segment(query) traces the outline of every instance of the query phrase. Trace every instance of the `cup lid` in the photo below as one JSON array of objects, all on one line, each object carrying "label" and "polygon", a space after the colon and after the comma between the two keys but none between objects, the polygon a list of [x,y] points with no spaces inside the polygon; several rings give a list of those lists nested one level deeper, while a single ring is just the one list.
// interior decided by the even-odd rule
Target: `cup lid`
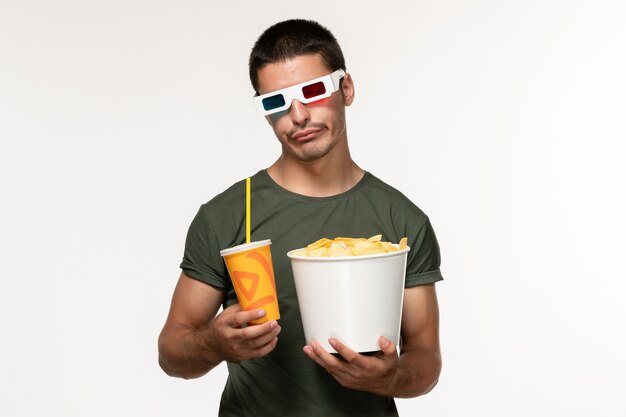
[{"label": "cup lid", "polygon": [[271,239],[253,242],[241,244],[237,246],[230,248],[224,249],[219,252],[222,257],[225,256],[253,249],[271,244]]}]

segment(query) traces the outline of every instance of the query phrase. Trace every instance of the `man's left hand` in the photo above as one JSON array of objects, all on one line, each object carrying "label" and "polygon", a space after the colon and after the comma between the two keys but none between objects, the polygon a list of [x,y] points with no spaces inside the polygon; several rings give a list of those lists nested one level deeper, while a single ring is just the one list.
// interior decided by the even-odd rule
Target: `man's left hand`
[{"label": "man's left hand", "polygon": [[366,391],[383,395],[386,388],[391,385],[398,365],[398,355],[395,344],[381,336],[378,341],[381,350],[370,356],[362,355],[352,350],[335,338],[330,338],[329,343],[338,353],[339,357],[335,356],[328,352],[315,340],[303,348],[304,353],[328,372],[344,387],[361,391]]}]

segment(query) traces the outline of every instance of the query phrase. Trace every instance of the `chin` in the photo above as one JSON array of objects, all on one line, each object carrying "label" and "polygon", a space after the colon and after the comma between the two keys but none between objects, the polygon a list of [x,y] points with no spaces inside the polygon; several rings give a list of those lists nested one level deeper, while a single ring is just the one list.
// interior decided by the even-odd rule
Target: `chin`
[{"label": "chin", "polygon": [[292,147],[292,152],[299,160],[307,162],[313,161],[321,158],[328,154],[332,147],[330,144],[321,143],[316,140],[312,140],[311,142],[305,143],[300,146]]}]

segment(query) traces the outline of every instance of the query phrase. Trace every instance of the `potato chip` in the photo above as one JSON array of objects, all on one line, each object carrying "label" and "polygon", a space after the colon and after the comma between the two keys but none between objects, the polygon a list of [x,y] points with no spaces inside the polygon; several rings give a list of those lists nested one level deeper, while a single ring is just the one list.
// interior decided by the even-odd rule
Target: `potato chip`
[{"label": "potato chip", "polygon": [[373,242],[377,242],[381,241],[382,237],[382,234],[378,234],[378,235],[373,236],[367,239],[367,241]]},{"label": "potato chip", "polygon": [[352,252],[347,246],[347,245],[342,242],[333,242],[328,249],[327,254],[327,256],[337,257],[338,256],[352,256]]},{"label": "potato chip", "polygon": [[390,242],[382,241],[382,235],[378,234],[367,239],[363,238],[356,238],[338,237],[333,239],[323,238],[309,245],[304,249],[295,252],[297,256],[320,257],[332,257],[355,256],[360,256],[393,252],[407,248],[407,243],[408,239],[405,237],[401,239],[397,247]]},{"label": "potato chip", "polygon": [[321,248],[318,248],[310,250],[307,249],[307,256],[328,256],[328,248],[323,247],[319,247]]},{"label": "potato chip", "polygon": [[327,247],[327,243],[328,244],[332,243],[331,239],[323,238],[307,246],[307,249],[310,250],[318,249],[323,247]]}]

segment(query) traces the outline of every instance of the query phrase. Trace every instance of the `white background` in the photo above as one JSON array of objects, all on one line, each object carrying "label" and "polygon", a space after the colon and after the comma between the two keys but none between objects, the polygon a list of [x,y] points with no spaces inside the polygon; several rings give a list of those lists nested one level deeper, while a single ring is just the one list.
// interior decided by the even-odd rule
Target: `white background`
[{"label": "white background", "polygon": [[626,381],[623,296],[626,265],[624,260],[626,65],[626,7],[623,1],[514,0],[365,2],[234,1],[228,5],[202,1],[129,0],[65,1],[0,0],[0,385],[0,416],[215,416],[226,373],[223,365],[201,379],[186,381],[167,377],[158,367],[156,342],[177,279],[186,230],[199,205],[231,184],[271,164],[281,151],[268,125],[254,112],[247,72],[248,53],[258,35],[271,24],[290,17],[314,18],[330,28],[340,41],[356,85],[356,99],[347,116],[352,155],[361,166],[403,191],[430,216],[441,244],[445,281],[438,285],[444,367],[439,386],[425,397],[397,402],[403,416],[624,416]]}]

